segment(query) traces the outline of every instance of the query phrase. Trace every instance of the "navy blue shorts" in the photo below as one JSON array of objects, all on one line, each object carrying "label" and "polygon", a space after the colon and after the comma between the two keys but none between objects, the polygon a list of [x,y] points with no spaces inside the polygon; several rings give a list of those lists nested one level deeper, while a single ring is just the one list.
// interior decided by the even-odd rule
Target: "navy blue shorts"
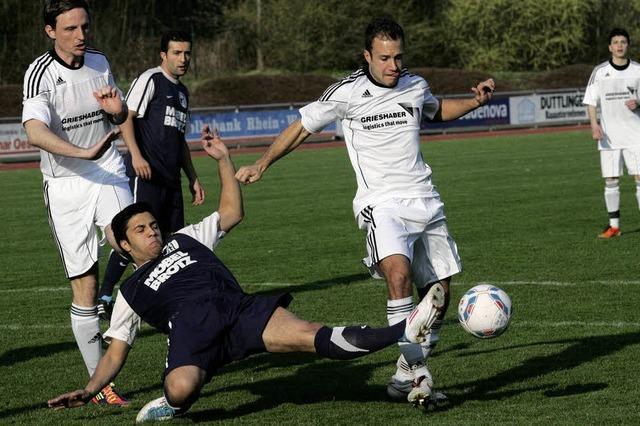
[{"label": "navy blue shorts", "polygon": [[137,176],[130,178],[129,183],[135,202],[139,202],[143,201],[149,203],[152,207],[154,216],[158,221],[159,226],[162,232],[166,234],[175,232],[184,227],[184,213],[182,189],[180,185],[174,187],[156,183],[152,181],[147,181]]},{"label": "navy blue shorts", "polygon": [[232,361],[243,359],[252,354],[266,351],[262,338],[262,334],[274,311],[279,307],[287,307],[293,298],[289,293],[271,296],[251,295],[240,292],[232,292],[224,294],[210,295],[184,303],[185,308],[170,321],[170,330],[168,338],[168,347],[167,364],[163,376],[163,380],[169,372],[178,367],[192,365],[202,368],[207,372],[207,382],[218,368]]}]

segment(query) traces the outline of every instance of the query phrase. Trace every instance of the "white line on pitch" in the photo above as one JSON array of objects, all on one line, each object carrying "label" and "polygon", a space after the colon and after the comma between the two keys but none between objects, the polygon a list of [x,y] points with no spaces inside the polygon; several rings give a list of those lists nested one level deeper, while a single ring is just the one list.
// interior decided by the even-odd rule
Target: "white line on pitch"
[{"label": "white line on pitch", "polygon": [[[640,285],[640,281],[634,280],[587,280],[578,282],[558,281],[477,281],[470,282],[462,281],[454,281],[451,283],[456,286],[472,286],[482,284],[489,284],[498,286],[523,285],[546,286],[578,286],[583,284],[590,285],[596,284],[603,285]],[[327,286],[342,285],[328,281],[321,283],[297,283],[275,282],[249,283],[241,283],[241,285],[255,287],[292,287],[309,285],[318,286]],[[50,292],[71,291],[70,285],[63,287],[36,287],[26,288],[0,289],[0,294],[7,293],[38,292]],[[372,281],[366,280],[350,284],[348,286],[361,285],[370,285]],[[383,284],[383,281],[377,281]]]},{"label": "white line on pitch", "polygon": [[562,321],[558,322],[548,321],[514,321],[512,326],[537,327],[559,327],[557,328],[566,327],[584,327],[607,328],[605,327],[614,328],[623,328],[630,327],[635,328],[640,327],[640,323],[636,322],[596,322],[574,321]]},{"label": "white line on pitch", "polygon": [[[577,321],[561,321],[557,322],[551,321],[514,321],[511,325],[511,327],[525,327],[542,328],[553,327],[557,328],[570,327],[612,328],[640,328],[640,322],[627,322],[621,321],[615,322],[593,321],[595,322]],[[69,328],[69,324],[31,324],[27,325],[9,324],[0,324],[0,330],[20,330],[31,329],[35,330],[44,329],[65,329]]]},{"label": "white line on pitch", "polygon": [[26,288],[4,289],[0,289],[0,293],[10,293],[31,292],[54,292],[67,291],[71,291],[71,286],[66,286],[64,287],[38,287]]}]

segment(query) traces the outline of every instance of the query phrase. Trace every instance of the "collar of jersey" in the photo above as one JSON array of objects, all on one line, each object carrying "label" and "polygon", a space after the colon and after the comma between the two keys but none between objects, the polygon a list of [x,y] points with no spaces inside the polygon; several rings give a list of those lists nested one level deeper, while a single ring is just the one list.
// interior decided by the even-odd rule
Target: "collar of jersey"
[{"label": "collar of jersey", "polygon": [[61,65],[66,68],[72,70],[76,70],[82,68],[84,64],[84,57],[83,55],[80,59],[80,63],[78,67],[73,67],[69,65],[63,60],[59,57],[55,51],[55,49],[51,49],[50,52],[51,56]]},{"label": "collar of jersey", "polygon": [[[399,81],[399,77],[398,80],[394,86],[387,86],[377,82],[369,72],[368,66],[362,67],[365,74],[371,83],[379,87],[387,89],[392,89],[396,87]],[[405,71],[403,70],[405,69],[401,70],[401,74],[402,76],[402,71]]]},{"label": "collar of jersey", "polygon": [[166,78],[173,83],[177,85],[180,84],[180,81],[167,73],[165,71],[161,66],[158,66],[157,68],[163,75]]},{"label": "collar of jersey", "polygon": [[615,69],[619,71],[622,71],[628,68],[631,62],[631,60],[627,58],[627,63],[624,65],[615,65],[611,59],[609,59],[609,64]]}]

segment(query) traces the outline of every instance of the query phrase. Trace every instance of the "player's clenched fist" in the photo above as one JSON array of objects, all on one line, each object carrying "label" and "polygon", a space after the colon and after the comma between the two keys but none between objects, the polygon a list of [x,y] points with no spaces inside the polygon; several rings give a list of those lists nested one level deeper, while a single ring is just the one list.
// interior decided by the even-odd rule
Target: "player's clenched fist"
[{"label": "player's clenched fist", "polygon": [[245,184],[250,184],[260,180],[263,171],[258,165],[254,164],[255,165],[244,166],[240,167],[238,171],[236,172],[235,176],[238,181]]}]

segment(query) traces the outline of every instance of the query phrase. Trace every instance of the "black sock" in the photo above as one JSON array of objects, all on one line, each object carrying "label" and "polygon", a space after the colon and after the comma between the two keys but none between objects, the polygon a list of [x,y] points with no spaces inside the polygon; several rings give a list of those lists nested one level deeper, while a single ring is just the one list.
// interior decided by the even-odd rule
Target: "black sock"
[{"label": "black sock", "polygon": [[120,280],[126,269],[129,263],[128,259],[118,253],[114,250],[112,250],[109,257],[107,265],[105,269],[105,273],[103,281],[98,294],[98,298],[105,296],[111,296],[113,292],[116,283]]},{"label": "black sock", "polygon": [[366,326],[359,326],[339,327],[331,328],[324,326],[317,332],[314,343],[316,351],[319,355],[332,359],[346,360],[364,356],[396,343],[403,337],[405,328],[405,320],[393,326],[382,328],[373,329]]}]

